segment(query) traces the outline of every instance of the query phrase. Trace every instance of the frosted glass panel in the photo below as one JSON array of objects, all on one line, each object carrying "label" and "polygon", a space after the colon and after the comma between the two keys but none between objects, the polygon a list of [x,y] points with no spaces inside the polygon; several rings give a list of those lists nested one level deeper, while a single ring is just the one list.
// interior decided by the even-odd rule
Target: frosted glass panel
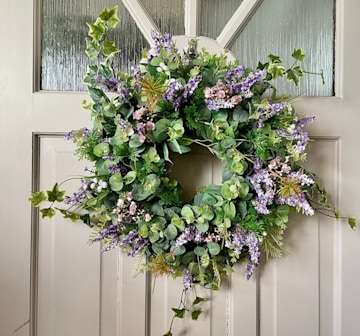
[{"label": "frosted glass panel", "polygon": [[185,34],[184,21],[184,0],[142,0],[143,5],[149,13],[151,17],[162,33],[166,32],[172,35],[181,35]]},{"label": "frosted glass panel", "polygon": [[302,67],[309,72],[324,70],[326,84],[323,87],[319,76],[307,76],[299,88],[293,88],[284,80],[279,88],[281,92],[291,93],[293,95],[322,96],[333,96],[333,76],[334,60],[333,52],[334,42],[334,0],[264,0],[262,4],[234,43],[231,49],[242,63],[251,67],[256,66],[256,60],[265,60],[270,52],[283,58],[288,66],[292,65],[291,53],[295,47],[303,47],[307,59]]},{"label": "frosted glass panel", "polygon": [[[42,31],[41,90],[80,91],[86,90],[82,80],[89,62],[84,51],[86,46],[85,41],[88,29],[85,22],[93,22],[104,7],[111,7],[118,5],[121,22],[109,38],[116,40],[116,45],[122,50],[118,60],[119,68],[128,72],[132,63],[140,54],[142,50],[149,47],[137,26],[120,0],[42,0]],[[164,0],[143,0],[144,5],[152,15],[153,19],[162,32],[169,32],[175,35],[184,34],[183,13],[183,0],[178,0],[169,2]]]},{"label": "frosted glass panel", "polygon": [[225,25],[243,1],[244,0],[201,0],[201,16],[200,35],[209,37],[215,39],[220,33]]}]

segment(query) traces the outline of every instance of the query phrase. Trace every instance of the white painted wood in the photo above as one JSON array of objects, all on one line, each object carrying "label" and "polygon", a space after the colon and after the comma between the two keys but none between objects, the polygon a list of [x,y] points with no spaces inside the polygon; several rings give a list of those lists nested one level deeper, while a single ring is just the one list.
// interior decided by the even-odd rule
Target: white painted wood
[{"label": "white painted wood", "polygon": [[236,37],[236,36],[243,28],[251,17],[254,12],[263,0],[243,0],[241,4],[225,26],[222,31],[216,39],[217,42],[225,49],[230,48],[232,42]]},{"label": "white painted wood", "polygon": [[[1,80],[0,85],[0,174],[2,181],[0,192],[0,269],[0,336],[39,336],[50,330],[47,335],[63,336],[62,329],[70,336],[73,329],[79,334],[109,336],[122,335],[157,336],[166,331],[170,317],[169,307],[177,304],[181,281],[159,279],[151,300],[151,331],[146,335],[146,295],[150,293],[144,278],[130,279],[129,274],[133,260],[124,256],[118,257],[117,252],[99,255],[93,251],[94,246],[83,248],[79,242],[85,235],[86,227],[63,223],[54,229],[53,222],[47,222],[31,235],[31,209],[28,200],[32,178],[32,132],[63,132],[89,124],[88,113],[80,107],[85,94],[33,92],[33,27],[35,21],[32,16],[33,1],[14,0],[0,3],[0,13],[16,13],[19,25],[15,25],[13,15],[4,15],[0,23],[0,41],[6,52],[0,53]],[[305,219],[301,217],[292,222],[286,237],[286,245],[292,254],[281,260],[273,260],[263,268],[255,281],[245,282],[241,269],[231,278],[231,286],[225,286],[221,291],[213,293],[206,312],[199,322],[176,321],[175,335],[187,330],[189,335],[300,336],[353,336],[358,334],[358,309],[360,302],[359,278],[360,232],[349,229],[344,220],[334,221],[321,216]],[[350,213],[360,218],[357,193],[360,186],[358,144],[360,117],[358,110],[358,81],[360,70],[357,66],[359,47],[355,42],[360,28],[358,18],[360,3],[355,0],[342,0],[338,2],[336,54],[336,90],[338,98],[304,98],[296,104],[298,111],[318,115],[318,122],[309,127],[310,133],[318,139],[308,164],[321,175],[334,200],[344,213]],[[61,153],[55,155],[60,147],[56,145],[41,145],[46,154],[42,162],[50,167],[40,179],[41,183],[51,179],[50,171],[57,155],[61,155],[60,166],[68,162],[67,169],[76,168],[76,158],[64,158]],[[30,283],[30,242],[35,246],[39,242],[38,269],[33,268],[39,283]],[[212,163],[210,172],[206,169],[198,178],[192,170],[197,184],[216,180],[217,163]],[[91,317],[89,330],[69,313],[77,305],[85,306],[80,318]],[[206,45],[223,45],[232,39],[224,36],[221,43],[198,41]],[[82,283],[76,266],[80,263],[86,276]],[[32,288],[37,288],[39,296],[30,301]],[[80,297],[67,312],[63,306]],[[96,295],[86,295],[89,288],[96,288]],[[66,278],[65,265],[74,278]],[[53,333],[54,328],[62,322],[63,326]],[[65,248],[63,240],[65,236],[69,240]],[[45,136],[47,144],[54,141]],[[55,174],[65,174],[61,168]],[[31,326],[26,322],[32,317]],[[87,284],[86,277],[91,278]]]},{"label": "white painted wood", "polygon": [[153,30],[158,31],[159,29],[153,21],[146,9],[140,0],[122,0],[123,4],[128,10],[130,14],[133,18],[141,32],[144,36],[151,47],[155,44],[151,37],[151,31]]},{"label": "white painted wood", "polygon": [[[224,53],[224,48],[216,41],[207,37],[200,36],[197,40],[197,49],[200,50],[203,48],[214,54],[219,54]],[[179,50],[184,51],[188,50],[188,43],[191,38],[191,37],[184,35],[180,35],[182,36],[174,36],[174,40],[176,41],[176,45]],[[227,58],[230,61],[234,61],[235,57],[233,53],[232,52],[227,50],[226,52]]]},{"label": "white painted wood", "polygon": [[185,16],[184,21],[185,31],[185,35],[191,37],[196,37],[200,35],[199,29],[200,21],[200,8],[201,0],[184,0]]}]

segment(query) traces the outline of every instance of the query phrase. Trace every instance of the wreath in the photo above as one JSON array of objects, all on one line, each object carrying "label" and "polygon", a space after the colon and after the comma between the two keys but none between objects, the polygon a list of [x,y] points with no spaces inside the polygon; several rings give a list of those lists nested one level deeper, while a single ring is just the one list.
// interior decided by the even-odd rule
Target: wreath
[{"label": "wreath", "polygon": [[[40,210],[43,217],[53,217],[57,210],[72,221],[81,220],[92,228],[91,242],[102,242],[104,251],[120,247],[130,256],[147,257],[142,269],[152,272],[154,276],[165,275],[183,278],[184,290],[188,291],[195,284],[218,290],[223,276],[231,273],[234,264],[245,262],[247,279],[251,277],[263,251],[266,258],[283,254],[282,239],[291,211],[313,216],[315,210],[339,216],[326,199],[326,190],[316,183],[314,174],[306,170],[301,164],[305,160],[310,138],[304,128],[307,123],[314,121],[315,117],[301,116],[296,113],[290,98],[277,95],[275,80],[283,77],[297,85],[305,73],[299,64],[306,58],[301,48],[292,53],[295,63],[287,70],[278,56],[269,55],[267,62],[258,64],[255,70],[245,67],[237,61],[229,62],[226,54],[212,55],[205,50],[197,51],[196,41],[191,40],[187,52],[180,52],[169,34],[151,33],[155,47],[143,53],[141,61],[134,65],[130,74],[114,70],[113,63],[119,50],[107,37],[108,30],[118,24],[117,7],[103,11],[94,24],[88,24],[89,28],[86,53],[91,60],[100,59],[89,66],[83,81],[87,86],[92,101],[83,105],[90,111],[93,122],[92,129],[73,130],[65,135],[66,139],[74,141],[77,145],[76,154],[79,158],[93,162],[93,169],[82,177],[79,190],[68,197],[57,182],[51,190],[34,192],[30,199],[35,207],[48,200],[52,205]],[[183,201],[181,183],[171,177],[172,153],[183,155],[191,151],[194,145],[202,146],[223,162],[222,183],[202,186],[188,204]],[[54,206],[59,201],[69,206],[65,209]],[[184,314],[184,309],[173,310],[178,317]],[[355,227],[355,218],[349,217],[350,226]],[[198,309],[192,318],[200,314]]]}]

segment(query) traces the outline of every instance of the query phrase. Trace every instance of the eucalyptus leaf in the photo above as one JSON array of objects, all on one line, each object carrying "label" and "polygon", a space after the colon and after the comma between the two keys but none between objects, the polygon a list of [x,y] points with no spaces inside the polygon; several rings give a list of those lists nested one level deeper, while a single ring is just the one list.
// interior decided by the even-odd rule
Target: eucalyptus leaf
[{"label": "eucalyptus leaf", "polygon": [[176,238],[177,236],[177,229],[174,224],[169,224],[165,230],[164,229],[164,234],[167,239],[172,240]]},{"label": "eucalyptus leaf", "polygon": [[114,191],[118,192],[119,191],[123,189],[124,183],[122,175],[120,173],[116,172],[115,174],[111,176],[109,180],[110,188]]}]

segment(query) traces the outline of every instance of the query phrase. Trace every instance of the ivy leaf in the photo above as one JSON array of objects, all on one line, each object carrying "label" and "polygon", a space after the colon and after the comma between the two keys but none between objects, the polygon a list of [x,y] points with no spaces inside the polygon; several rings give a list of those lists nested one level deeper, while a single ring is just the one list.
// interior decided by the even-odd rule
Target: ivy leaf
[{"label": "ivy leaf", "polygon": [[283,66],[279,66],[275,64],[270,64],[267,70],[267,72],[271,74],[273,79],[275,79],[279,77],[283,77],[285,69]]},{"label": "ivy leaf", "polygon": [[58,208],[54,208],[57,210],[61,213],[64,215],[62,216],[66,219],[68,219],[72,222],[75,222],[81,219],[81,216],[75,213],[70,212],[66,210]]},{"label": "ivy leaf", "polygon": [[282,63],[283,61],[280,57],[272,54],[269,54],[268,56],[269,60],[273,63]]},{"label": "ivy leaf", "polygon": [[296,86],[298,86],[300,81],[300,78],[304,76],[304,73],[301,67],[298,66],[291,69],[288,69],[286,72],[286,76],[288,81],[292,81],[294,82]]},{"label": "ivy leaf", "polygon": [[305,60],[306,56],[303,52],[302,48],[295,48],[292,54],[292,57],[296,60],[300,62],[303,62]]},{"label": "ivy leaf", "polygon": [[173,336],[172,332],[171,331],[170,329],[166,334],[162,335],[165,336]]},{"label": "ivy leaf", "polygon": [[54,217],[56,213],[55,209],[54,209],[51,207],[43,209],[40,210],[40,211],[42,215],[42,219],[43,218],[47,217],[50,218]]},{"label": "ivy leaf", "polygon": [[199,297],[197,296],[193,302],[192,305],[193,306],[202,302],[206,300],[205,299],[201,297]]},{"label": "ivy leaf", "polygon": [[185,308],[181,309],[174,308],[170,308],[174,311],[175,315],[173,316],[177,318],[181,318],[181,319],[185,317],[185,310],[186,312]]},{"label": "ivy leaf", "polygon": [[85,52],[89,58],[89,59],[93,60],[99,55],[100,51],[101,48],[99,43],[97,40],[93,39],[92,40],[86,39],[86,47]]},{"label": "ivy leaf", "polygon": [[47,201],[47,197],[44,192],[40,191],[41,192],[32,192],[31,196],[28,200],[31,202],[34,207],[38,207],[42,202]]},{"label": "ivy leaf", "polygon": [[356,220],[356,218],[354,217],[348,217],[348,223],[352,229],[355,229],[357,225]]},{"label": "ivy leaf", "polygon": [[107,22],[108,26],[114,28],[120,21],[120,20],[117,15],[118,7],[119,6],[114,6],[114,7],[110,9],[105,7],[103,11],[99,16],[103,21]]},{"label": "ivy leaf", "polygon": [[111,41],[107,39],[106,38],[103,42],[103,52],[105,56],[109,56],[118,52],[120,51],[118,50],[120,49],[116,48],[115,43],[114,41]]},{"label": "ivy leaf", "polygon": [[192,319],[193,320],[197,320],[199,316],[202,312],[201,308],[198,308],[200,309],[194,311],[191,313]]},{"label": "ivy leaf", "polygon": [[94,24],[91,24],[87,23],[89,30],[88,35],[94,39],[95,40],[99,41],[103,36],[106,31],[106,29],[104,25],[99,18],[98,18]]},{"label": "ivy leaf", "polygon": [[66,191],[60,191],[59,188],[59,184],[57,183],[56,182],[52,190],[49,190],[47,191],[48,199],[49,202],[61,202],[64,200],[65,192]]}]

